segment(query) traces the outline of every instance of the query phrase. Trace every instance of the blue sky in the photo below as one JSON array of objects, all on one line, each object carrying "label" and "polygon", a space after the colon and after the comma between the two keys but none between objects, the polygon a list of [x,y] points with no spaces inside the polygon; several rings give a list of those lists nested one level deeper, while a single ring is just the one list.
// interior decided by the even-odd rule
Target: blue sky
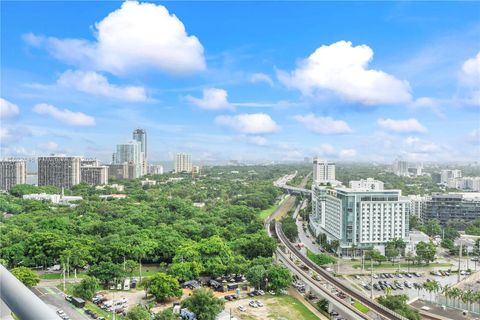
[{"label": "blue sky", "polygon": [[363,3],[305,2],[185,2],[145,3],[111,2],[1,2],[1,156],[32,156],[53,153],[64,153],[109,160],[116,144],[130,139],[132,130],[137,127],[145,128],[149,137],[149,160],[170,160],[175,152],[189,152],[197,160],[256,159],[296,160],[315,155],[334,160],[389,161],[397,157],[413,160],[472,160],[480,157],[480,3],[476,2],[369,2]]}]

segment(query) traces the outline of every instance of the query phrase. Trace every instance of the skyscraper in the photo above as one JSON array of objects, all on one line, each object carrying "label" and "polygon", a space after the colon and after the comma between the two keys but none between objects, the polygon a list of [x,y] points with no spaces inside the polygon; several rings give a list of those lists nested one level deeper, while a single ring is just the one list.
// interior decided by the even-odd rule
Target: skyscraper
[{"label": "skyscraper", "polygon": [[92,185],[103,185],[108,184],[108,167],[106,166],[82,166],[81,169],[81,182],[83,182]]},{"label": "skyscraper", "polygon": [[318,158],[314,158],[313,161],[313,181],[318,184],[332,182],[336,181],[335,180],[335,163],[324,160]]},{"label": "skyscraper", "polygon": [[188,173],[192,172],[192,165],[191,156],[190,154],[178,153],[180,154],[176,154],[175,163],[175,172],[177,173],[184,172],[188,172]]},{"label": "skyscraper", "polygon": [[8,191],[14,186],[18,184],[26,184],[26,164],[24,160],[2,160],[0,163],[0,190],[4,191]]},{"label": "skyscraper", "polygon": [[133,169],[132,174],[128,174],[132,178],[137,178],[143,176],[143,165],[141,148],[141,144],[137,141],[130,141],[124,144],[118,144],[116,148],[115,159],[115,164],[120,164],[127,163],[134,168]]},{"label": "skyscraper", "polygon": [[132,136],[133,140],[134,140],[140,143],[141,147],[141,159],[142,171],[141,175],[143,176],[143,175],[147,174],[147,138],[146,131],[143,129],[138,128],[134,130]]},{"label": "skyscraper", "polygon": [[38,186],[49,185],[61,188],[69,188],[76,184],[80,183],[80,157],[51,156],[47,157],[38,157]]}]

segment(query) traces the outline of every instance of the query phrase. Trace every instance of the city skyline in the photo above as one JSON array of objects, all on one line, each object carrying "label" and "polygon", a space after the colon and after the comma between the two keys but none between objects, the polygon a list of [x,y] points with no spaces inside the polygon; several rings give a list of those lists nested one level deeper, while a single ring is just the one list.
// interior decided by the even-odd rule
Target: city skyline
[{"label": "city skyline", "polygon": [[[141,128],[148,132],[149,161],[173,160],[176,153],[187,153],[197,160],[301,160],[305,157],[317,156],[335,161],[372,161],[392,162],[398,157],[411,161],[431,161],[474,160],[480,157],[480,55],[478,3],[304,3],[300,5],[289,3],[139,3],[132,1],[99,3],[2,3],[2,47],[10,50],[2,50],[1,117],[1,152],[3,157],[28,157],[60,153],[96,158],[108,163],[114,146],[125,142],[134,128]],[[127,23],[137,23],[136,27],[114,43],[110,39],[123,33]],[[131,50],[151,41],[151,50]],[[276,16],[269,16],[274,5]],[[139,21],[138,15],[149,17]]]}]

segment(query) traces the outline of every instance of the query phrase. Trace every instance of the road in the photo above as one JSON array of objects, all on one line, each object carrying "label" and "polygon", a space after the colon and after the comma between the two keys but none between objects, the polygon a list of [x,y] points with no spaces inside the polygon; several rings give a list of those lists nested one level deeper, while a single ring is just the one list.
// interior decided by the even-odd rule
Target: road
[{"label": "road", "polygon": [[57,310],[61,309],[73,320],[86,320],[90,319],[86,314],[85,316],[83,309],[77,308],[70,303],[65,300],[65,296],[62,291],[57,288],[56,285],[59,281],[43,281],[32,290],[40,299],[53,308]]}]

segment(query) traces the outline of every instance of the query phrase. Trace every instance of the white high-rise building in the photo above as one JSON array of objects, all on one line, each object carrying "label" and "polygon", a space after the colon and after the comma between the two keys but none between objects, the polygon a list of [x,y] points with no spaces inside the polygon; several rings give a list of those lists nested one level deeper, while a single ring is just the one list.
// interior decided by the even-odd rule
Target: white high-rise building
[{"label": "white high-rise building", "polygon": [[408,198],[401,196],[401,190],[360,191],[347,188],[328,188],[324,186],[314,185],[312,192],[312,213],[309,219],[309,223],[316,236],[320,234],[325,234],[328,240],[340,240],[340,250],[342,254],[351,255],[352,245],[359,249],[364,249],[373,247],[383,251],[386,243],[395,238],[401,238],[408,242],[409,228],[409,214],[410,202]]},{"label": "white high-rise building", "polygon": [[135,129],[132,134],[132,139],[140,143],[141,147],[142,157],[142,176],[146,174],[147,174],[147,135],[145,130],[143,129]]},{"label": "white high-rise building", "polygon": [[69,188],[80,183],[80,164],[81,160],[80,157],[52,156],[47,157],[38,157],[38,185],[43,186],[47,185],[54,186],[61,188]]},{"label": "white high-rise building", "polygon": [[137,141],[130,141],[124,144],[118,144],[116,148],[115,159],[115,164],[122,164],[127,163],[133,167],[130,174],[129,172],[129,178],[140,178],[143,174],[143,154],[141,150],[141,144]]},{"label": "white high-rise building", "polygon": [[164,169],[162,165],[148,165],[148,174],[158,174],[160,175],[164,173]]},{"label": "white high-rise building", "polygon": [[313,161],[313,181],[318,184],[335,182],[335,163],[327,161],[328,160],[322,160],[318,158],[314,158]]},{"label": "white high-rise building", "polygon": [[424,218],[424,212],[426,205],[427,200],[431,199],[430,198],[429,196],[409,195],[408,197],[410,201],[410,216],[416,216],[419,222],[423,222]]},{"label": "white high-rise building", "polygon": [[384,184],[382,181],[376,180],[372,178],[366,178],[368,179],[363,179],[349,182],[349,186],[351,189],[358,190],[384,190]]},{"label": "white high-rise building", "polygon": [[409,170],[408,172],[409,165],[407,161],[403,160],[397,159],[394,165],[394,173],[399,176],[408,176],[409,174]]},{"label": "white high-rise building", "polygon": [[81,181],[90,185],[104,185],[108,184],[108,167],[106,166],[82,166],[81,169]]},{"label": "white high-rise building", "polygon": [[442,184],[447,184],[450,179],[462,178],[462,174],[461,170],[456,170],[444,169],[446,170],[442,170],[440,174],[441,176],[441,178],[440,179]]},{"label": "white high-rise building", "polygon": [[2,160],[0,163],[0,190],[4,191],[8,191],[14,186],[18,184],[26,184],[26,162],[23,160]]},{"label": "white high-rise building", "polygon": [[192,165],[191,156],[190,154],[178,153],[177,155],[176,153],[175,164],[175,171],[176,173],[185,172],[189,173],[192,172]]}]

